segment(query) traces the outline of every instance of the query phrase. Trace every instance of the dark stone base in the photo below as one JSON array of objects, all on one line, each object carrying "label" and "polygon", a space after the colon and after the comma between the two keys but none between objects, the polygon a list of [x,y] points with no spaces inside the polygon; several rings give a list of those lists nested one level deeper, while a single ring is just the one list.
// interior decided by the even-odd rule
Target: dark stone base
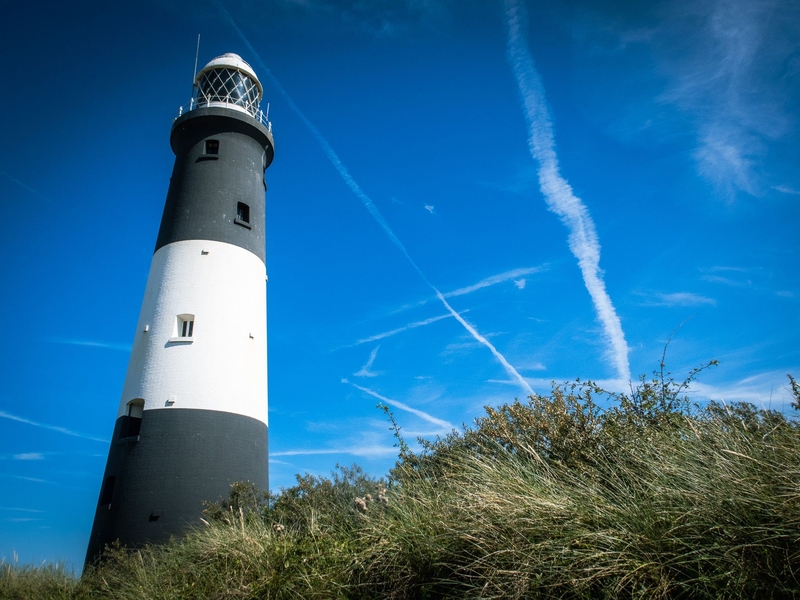
[{"label": "dark stone base", "polygon": [[268,428],[264,423],[252,418],[225,412],[190,409],[169,408],[145,411],[141,423],[131,423],[131,417],[119,417],[116,423],[103,480],[103,485],[87,552],[87,564],[94,563],[105,546],[117,540],[125,547],[140,547],[147,543],[161,543],[185,533],[187,529],[200,524],[204,501],[215,501],[228,496],[231,482],[250,481],[263,490],[268,490]]}]

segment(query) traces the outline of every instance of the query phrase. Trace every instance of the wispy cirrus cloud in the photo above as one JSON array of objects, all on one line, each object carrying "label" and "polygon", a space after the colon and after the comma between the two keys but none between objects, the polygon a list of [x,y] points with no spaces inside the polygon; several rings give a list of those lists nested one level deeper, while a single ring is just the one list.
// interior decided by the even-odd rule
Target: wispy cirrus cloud
[{"label": "wispy cirrus cloud", "polygon": [[786,185],[777,185],[772,188],[782,193],[792,195],[800,195],[800,190],[795,189],[790,186]]},{"label": "wispy cirrus cloud", "polygon": [[44,460],[45,456],[43,453],[35,452],[37,453],[22,453],[13,455],[13,459],[16,460],[29,461]]},{"label": "wispy cirrus cloud", "polygon": [[371,352],[369,357],[366,363],[362,366],[360,370],[353,374],[354,376],[359,377],[369,377],[367,378],[375,377],[380,374],[370,370],[375,360],[378,350],[380,346],[376,346]]},{"label": "wispy cirrus cloud", "polygon": [[279,5],[312,14],[317,13],[327,17],[333,17],[342,23],[358,30],[379,38],[404,36],[418,27],[437,28],[449,19],[449,0],[430,1],[426,0],[371,0],[367,2],[343,2],[335,0],[282,0]]},{"label": "wispy cirrus cloud", "polygon": [[510,376],[516,380],[529,394],[534,392],[524,379],[501,353],[451,306],[443,295],[431,282],[412,258],[405,246],[396,235],[374,203],[350,173],[329,142],[300,109],[261,58],[260,54],[255,49],[223,5],[217,4],[220,10],[247,47],[263,67],[263,71],[293,111],[309,130],[321,147],[325,155],[342,178],[347,186],[359,200],[391,241],[404,256],[418,275],[433,292],[445,308],[455,319],[458,323],[489,350]]},{"label": "wispy cirrus cloud", "polygon": [[[514,269],[487,277],[474,284],[443,293],[444,297],[447,298],[466,295],[488,287],[504,283],[513,280],[514,285],[519,289],[524,289],[526,283],[525,276],[548,271],[551,266],[544,264],[539,266]],[[397,314],[412,309],[418,308],[427,304],[429,300],[425,299],[417,302],[404,305],[392,311],[391,314]],[[522,279],[514,279],[518,277],[522,277]],[[469,311],[461,311],[463,314]]]},{"label": "wispy cirrus cloud", "polygon": [[[765,409],[770,409],[785,413],[792,411],[791,405],[794,400],[785,370],[773,370],[754,374],[742,379],[712,384],[694,381],[690,385],[688,392],[692,398],[699,401],[705,399],[726,402],[748,402]],[[797,369],[785,369],[791,373]]]},{"label": "wispy cirrus cloud", "polygon": [[9,413],[4,411],[0,411],[0,418],[6,419],[40,428],[46,429],[58,432],[66,435],[80,438],[103,443],[108,443],[110,440],[103,438],[78,432],[60,426],[42,423],[23,417]]},{"label": "wispy cirrus cloud", "polygon": [[740,279],[736,279],[719,275],[702,275],[701,279],[710,283],[721,284],[733,287],[747,287],[752,285],[752,280],[748,279],[744,280]]},{"label": "wispy cirrus cloud", "polygon": [[[794,194],[800,187],[792,151],[798,142],[796,101],[800,88],[798,76],[797,41],[800,37],[800,6],[793,0],[657,0],[622,11],[615,5],[578,0],[584,9],[573,30],[575,40],[585,46],[577,54],[584,63],[584,78],[602,87],[591,107],[591,118],[621,141],[649,147],[670,142],[689,142],[696,172],[715,187],[719,196],[730,203],[740,194],[762,195],[772,190],[781,194]],[[645,68],[630,68],[637,63]]]},{"label": "wispy cirrus cloud", "polygon": [[[389,337],[393,336],[406,331],[412,329],[428,325],[435,322],[452,317],[451,314],[438,315],[438,316],[407,324],[407,325],[361,339],[356,341],[353,345],[359,345],[380,340]],[[461,311],[465,313],[469,311]]]},{"label": "wispy cirrus cloud", "polygon": [[[488,277],[474,284],[451,291],[443,294],[447,298],[460,296],[472,293],[479,290],[502,283],[518,279],[525,276],[530,275],[548,270],[548,265],[543,266],[520,268],[511,270]],[[514,282],[518,289],[522,289],[526,286],[515,281]]]},{"label": "wispy cirrus cloud", "polygon": [[630,380],[629,351],[618,315],[607,292],[599,265],[600,255],[600,245],[595,226],[587,207],[574,193],[567,181],[561,176],[556,152],[553,129],[545,97],[543,85],[527,45],[525,29],[527,16],[523,3],[519,0],[505,0],[508,33],[507,58],[517,82],[529,131],[529,143],[530,153],[539,166],[538,172],[539,184],[549,210],[557,214],[569,230],[569,247],[579,264],[585,285],[591,297],[599,320],[603,328],[608,348],[607,353],[620,379]]},{"label": "wispy cirrus cloud", "polygon": [[102,348],[127,352],[130,352],[132,348],[132,344],[123,344],[119,343],[90,340],[71,338],[54,338],[45,338],[46,342],[58,344],[91,347]]},{"label": "wispy cirrus cloud", "polygon": [[791,94],[789,80],[783,75],[792,54],[797,52],[796,40],[800,34],[800,13],[795,2],[778,0],[706,0],[679,7],[667,25],[673,36],[681,35],[681,48],[689,48],[689,52],[668,58],[674,79],[662,99],[672,102],[695,117],[698,124],[698,146],[694,153],[699,173],[715,184],[725,198],[731,202],[738,191],[759,196],[764,190],[764,161],[768,152],[768,144],[787,135],[793,129],[795,119],[790,110]]},{"label": "wispy cirrus cloud", "polygon": [[[687,132],[696,138],[692,154],[698,174],[713,184],[722,198],[731,203],[739,193],[761,196],[769,189],[790,194],[798,187],[795,170],[769,153],[774,142],[789,143],[798,132],[795,106],[798,91],[797,66],[797,40],[800,36],[800,10],[793,0],[679,0],[650,3],[659,23],[638,39],[632,52],[645,50],[656,67],[650,74],[640,74],[628,81],[625,92],[640,96],[641,78],[663,77],[652,81],[660,90],[640,104],[652,101],[651,113],[642,117],[644,124],[636,135],[650,131],[653,140],[677,133],[651,124],[684,122]],[[627,48],[626,38],[639,27],[637,22],[632,29],[618,34],[619,49]],[[675,110],[676,115],[666,119],[659,112]],[[631,112],[638,112],[638,105],[630,105]],[[613,28],[620,26],[615,14]]]},{"label": "wispy cirrus cloud", "polygon": [[48,198],[30,186],[26,184],[4,171],[0,171],[0,175],[2,175],[12,182],[32,195],[47,202],[52,204],[52,201]]},{"label": "wispy cirrus cloud", "polygon": [[276,456],[280,457],[291,456],[320,455],[328,455],[347,454],[362,457],[366,457],[389,456],[397,454],[397,448],[393,446],[381,445],[365,445],[358,444],[350,446],[345,446],[333,448],[321,448],[297,449],[273,452],[269,453],[271,457]]},{"label": "wispy cirrus cloud", "polygon": [[4,473],[0,473],[0,477],[4,477],[18,480],[44,484],[71,489],[92,492],[96,492],[96,490],[62,483],[58,481],[48,480],[40,478]]},{"label": "wispy cirrus cloud", "polygon": [[640,303],[643,306],[663,307],[682,306],[698,306],[707,305],[716,306],[716,300],[712,298],[689,292],[662,293],[658,292],[649,293],[649,298]]}]

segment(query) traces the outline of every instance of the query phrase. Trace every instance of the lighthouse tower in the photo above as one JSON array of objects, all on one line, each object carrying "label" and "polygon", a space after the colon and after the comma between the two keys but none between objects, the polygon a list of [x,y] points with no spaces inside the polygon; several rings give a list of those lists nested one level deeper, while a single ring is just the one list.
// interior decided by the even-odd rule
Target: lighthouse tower
[{"label": "lighthouse tower", "polygon": [[132,349],[87,552],[87,563],[94,562],[105,546],[116,540],[129,547],[165,541],[200,523],[204,502],[226,497],[233,481],[250,481],[266,491],[268,487],[267,348],[266,295],[265,172],[274,157],[271,127],[259,107],[264,91],[251,66],[235,54],[225,54],[210,61],[195,78],[195,98],[172,124],[170,143],[176,157]]}]

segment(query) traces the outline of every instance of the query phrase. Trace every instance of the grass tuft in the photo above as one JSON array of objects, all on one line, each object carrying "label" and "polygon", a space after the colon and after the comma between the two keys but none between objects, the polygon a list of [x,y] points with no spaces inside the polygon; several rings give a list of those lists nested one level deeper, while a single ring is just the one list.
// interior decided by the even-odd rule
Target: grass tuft
[{"label": "grass tuft", "polygon": [[[110,547],[102,563],[77,581],[58,567],[0,566],[0,598],[139,599],[248,598],[379,598],[402,599],[441,598],[649,598],[794,598],[800,596],[800,424],[777,413],[742,403],[695,406],[684,395],[690,379],[676,384],[662,366],[651,381],[643,379],[627,394],[610,394],[587,382],[555,387],[550,394],[491,408],[471,426],[424,444],[421,453],[412,453],[391,416],[401,455],[387,479],[372,479],[357,467],[340,468],[329,478],[298,476],[296,485],[268,497],[248,483],[233,484],[229,499],[206,506],[206,524],[180,540],[135,550]],[[790,378],[796,406],[800,406],[800,387]]]}]

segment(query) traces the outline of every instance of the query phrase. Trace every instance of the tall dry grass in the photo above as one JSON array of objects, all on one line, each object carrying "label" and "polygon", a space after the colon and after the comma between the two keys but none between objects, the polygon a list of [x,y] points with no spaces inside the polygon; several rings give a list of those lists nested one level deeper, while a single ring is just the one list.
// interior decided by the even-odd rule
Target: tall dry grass
[{"label": "tall dry grass", "polygon": [[[686,383],[673,383],[663,371],[626,394],[611,397],[589,383],[554,388],[553,393],[491,409],[471,427],[425,444],[422,452],[412,453],[395,425],[401,457],[387,480],[374,480],[357,468],[341,469],[329,478],[299,476],[296,485],[268,499],[246,484],[235,484],[229,499],[207,507],[208,525],[166,545],[133,551],[112,548],[99,568],[88,570],[79,583],[63,574],[60,599],[291,598],[800,598],[800,426],[778,414],[745,404],[693,406],[685,396]],[[0,571],[0,598],[32,597],[6,592],[25,580],[50,585],[41,569]],[[800,405],[800,390],[792,379],[796,402]]]}]

